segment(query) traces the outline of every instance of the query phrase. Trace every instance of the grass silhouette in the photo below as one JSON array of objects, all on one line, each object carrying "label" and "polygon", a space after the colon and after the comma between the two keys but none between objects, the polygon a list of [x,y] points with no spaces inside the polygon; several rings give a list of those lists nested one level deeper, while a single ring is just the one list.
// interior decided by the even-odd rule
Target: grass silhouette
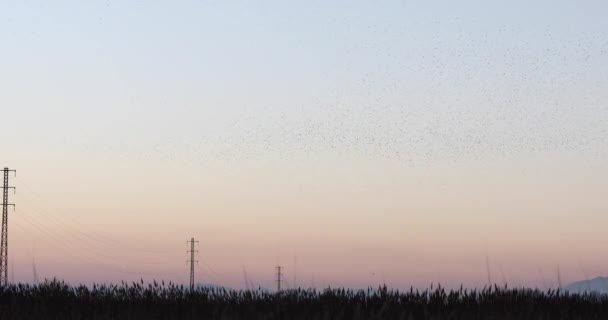
[{"label": "grass silhouette", "polygon": [[440,287],[430,290],[419,291],[412,289],[402,292],[382,287],[358,291],[343,289],[308,290],[298,289],[273,293],[261,290],[234,291],[221,288],[197,288],[193,291],[182,285],[160,282],[146,284],[142,282],[87,286],[81,285],[75,286],[53,279],[37,285],[13,284],[0,288],[0,319],[6,320],[11,319],[608,319],[608,296],[592,294],[570,294],[566,292],[519,288],[515,289],[494,286],[478,290],[472,289],[446,290]]}]

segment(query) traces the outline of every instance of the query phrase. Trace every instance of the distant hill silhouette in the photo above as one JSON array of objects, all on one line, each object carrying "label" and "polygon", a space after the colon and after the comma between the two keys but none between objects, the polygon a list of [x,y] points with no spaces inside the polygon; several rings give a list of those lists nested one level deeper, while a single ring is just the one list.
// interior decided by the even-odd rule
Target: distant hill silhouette
[{"label": "distant hill silhouette", "polygon": [[[228,291],[232,290],[236,290],[235,289],[228,287],[212,283],[201,283],[199,282],[194,285],[198,288],[207,288],[220,289],[224,289]],[[272,292],[272,290],[265,288],[261,287],[257,287],[252,289],[255,291],[270,292]]]},{"label": "distant hill silhouette", "polygon": [[568,285],[562,289],[571,293],[575,293],[594,292],[602,294],[608,294],[608,277],[599,277],[589,280],[584,280],[575,282]]},{"label": "distant hill silhouette", "polygon": [[219,289],[232,290],[232,288],[212,283],[202,283],[198,282],[200,283],[195,283],[195,287],[200,288],[208,288]]}]

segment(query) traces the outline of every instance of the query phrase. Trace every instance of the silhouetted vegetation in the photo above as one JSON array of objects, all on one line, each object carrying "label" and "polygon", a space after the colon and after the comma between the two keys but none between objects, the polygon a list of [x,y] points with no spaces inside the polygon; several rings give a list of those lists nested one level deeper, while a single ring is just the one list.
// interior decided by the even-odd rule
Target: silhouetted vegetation
[{"label": "silhouetted vegetation", "polygon": [[158,283],[146,284],[139,282],[115,285],[71,286],[61,281],[53,280],[38,285],[14,284],[0,289],[0,319],[192,319],[508,319],[608,319],[608,296],[589,294],[578,295],[554,291],[545,292],[529,289],[488,288],[481,290],[468,290],[464,289],[448,291],[441,288],[419,292],[415,290],[400,292],[382,288],[357,291],[343,289],[307,290],[291,290],[275,293],[263,291],[235,291],[218,288],[197,288],[193,292],[181,285]]}]

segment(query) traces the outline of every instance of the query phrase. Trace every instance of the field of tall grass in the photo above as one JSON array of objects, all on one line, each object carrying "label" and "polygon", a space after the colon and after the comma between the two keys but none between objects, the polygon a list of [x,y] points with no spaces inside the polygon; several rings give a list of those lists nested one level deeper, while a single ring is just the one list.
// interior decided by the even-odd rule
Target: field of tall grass
[{"label": "field of tall grass", "polygon": [[578,295],[552,291],[547,292],[529,289],[512,289],[495,287],[478,290],[446,290],[441,287],[423,291],[411,290],[403,292],[391,290],[385,287],[356,291],[343,289],[307,290],[288,290],[273,294],[262,290],[250,291],[236,291],[214,288],[198,288],[192,291],[183,286],[170,283],[123,283],[116,285],[71,286],[61,281],[51,280],[37,285],[13,284],[0,288],[0,319],[6,320],[13,319],[608,319],[608,296],[589,294]]}]

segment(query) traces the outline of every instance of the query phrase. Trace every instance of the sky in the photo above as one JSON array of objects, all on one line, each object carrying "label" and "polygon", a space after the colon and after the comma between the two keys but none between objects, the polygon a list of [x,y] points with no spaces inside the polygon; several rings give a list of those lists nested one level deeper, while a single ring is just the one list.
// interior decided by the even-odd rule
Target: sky
[{"label": "sky", "polygon": [[607,274],[608,168],[608,28],[606,1],[302,1],[200,1],[1,1],[0,6],[0,166],[18,170],[9,180],[18,190],[8,198],[17,208],[9,208],[9,278],[27,283],[39,279],[57,277],[73,283],[166,279],[180,283],[188,282],[187,239],[197,238],[197,281],[237,288],[254,287],[274,288],[274,266],[284,265],[286,286],[363,288],[384,283],[395,288],[425,288],[439,282],[447,287],[480,287],[492,282],[543,288],[556,287],[558,269],[564,283]]}]

